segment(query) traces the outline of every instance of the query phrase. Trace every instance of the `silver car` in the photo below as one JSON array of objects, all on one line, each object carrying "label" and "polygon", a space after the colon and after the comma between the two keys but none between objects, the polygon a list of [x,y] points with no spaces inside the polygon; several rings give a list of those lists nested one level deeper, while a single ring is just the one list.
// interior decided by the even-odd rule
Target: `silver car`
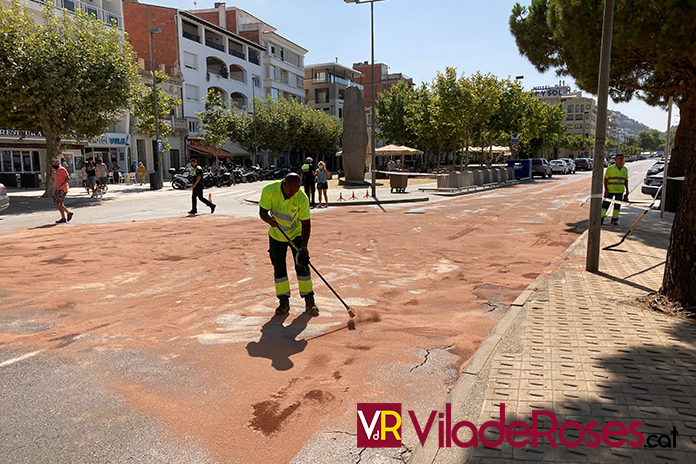
[{"label": "silver car", "polygon": [[0,211],[2,211],[8,208],[10,204],[9,197],[7,193],[7,191],[5,187],[1,182],[0,184]]}]

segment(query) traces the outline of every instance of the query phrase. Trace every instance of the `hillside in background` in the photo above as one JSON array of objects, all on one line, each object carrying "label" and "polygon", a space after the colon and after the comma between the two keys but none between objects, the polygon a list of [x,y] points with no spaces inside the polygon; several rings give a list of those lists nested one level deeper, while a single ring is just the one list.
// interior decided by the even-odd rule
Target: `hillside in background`
[{"label": "hillside in background", "polygon": [[618,111],[612,110],[618,117],[618,121],[619,127],[627,130],[629,135],[637,136],[640,131],[649,131],[653,129],[650,127],[625,115]]}]

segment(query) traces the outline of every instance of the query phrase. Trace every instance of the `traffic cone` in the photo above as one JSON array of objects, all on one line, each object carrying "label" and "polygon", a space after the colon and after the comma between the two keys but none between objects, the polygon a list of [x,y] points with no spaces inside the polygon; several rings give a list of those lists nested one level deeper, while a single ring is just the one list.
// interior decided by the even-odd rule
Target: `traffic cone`
[{"label": "traffic cone", "polygon": [[212,203],[212,193],[209,192],[208,201]]},{"label": "traffic cone", "polygon": [[353,190],[352,196],[348,199],[353,200],[357,200],[357,196],[356,198],[355,194]]},{"label": "traffic cone", "polygon": [[345,201],[347,200],[342,197],[342,192],[340,192],[340,195],[338,199],[336,200],[339,201]]},{"label": "traffic cone", "polygon": [[369,188],[367,191],[366,189],[366,193],[364,197],[365,198],[369,198],[371,197],[369,193]]}]

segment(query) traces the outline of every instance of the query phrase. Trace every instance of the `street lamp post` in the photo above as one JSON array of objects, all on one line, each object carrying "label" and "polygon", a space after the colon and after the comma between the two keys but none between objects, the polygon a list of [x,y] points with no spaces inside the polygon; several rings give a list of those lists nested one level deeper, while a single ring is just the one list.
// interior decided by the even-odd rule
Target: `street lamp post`
[{"label": "street lamp post", "polygon": [[375,84],[374,77],[375,73],[374,62],[374,2],[384,0],[344,0],[345,3],[354,3],[358,4],[365,3],[370,3],[371,7],[371,108],[372,106],[371,115],[371,184],[372,196],[376,199],[376,147],[375,110]]},{"label": "street lamp post", "polygon": [[158,177],[156,186],[151,184],[151,189],[161,189],[163,180],[162,167],[160,161],[160,144],[158,108],[158,100],[155,67],[156,69],[154,50],[154,39],[153,41],[154,34],[158,34],[162,32],[162,30],[158,28],[149,28],[150,38],[150,43],[152,63],[152,79],[154,104],[155,128],[156,133],[155,148],[155,155],[153,160],[154,168]]}]

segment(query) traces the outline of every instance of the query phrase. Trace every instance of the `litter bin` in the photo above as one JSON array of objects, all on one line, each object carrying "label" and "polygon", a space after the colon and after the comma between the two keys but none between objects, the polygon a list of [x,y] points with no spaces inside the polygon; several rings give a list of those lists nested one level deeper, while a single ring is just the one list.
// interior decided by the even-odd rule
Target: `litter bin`
[{"label": "litter bin", "polygon": [[393,193],[395,189],[397,193],[405,193],[407,185],[408,179],[408,175],[406,174],[400,175],[402,174],[389,174],[390,182],[390,192]]},{"label": "litter bin", "polygon": [[512,167],[514,170],[514,179],[524,179],[532,177],[532,164],[530,159],[508,160],[508,167]]},{"label": "litter bin", "polygon": [[21,185],[23,189],[34,188],[40,188],[40,174],[36,173],[21,173],[20,178]]},{"label": "litter bin", "polygon": [[150,189],[153,190],[157,190],[162,188],[160,177],[158,172],[151,172],[149,175]]}]

